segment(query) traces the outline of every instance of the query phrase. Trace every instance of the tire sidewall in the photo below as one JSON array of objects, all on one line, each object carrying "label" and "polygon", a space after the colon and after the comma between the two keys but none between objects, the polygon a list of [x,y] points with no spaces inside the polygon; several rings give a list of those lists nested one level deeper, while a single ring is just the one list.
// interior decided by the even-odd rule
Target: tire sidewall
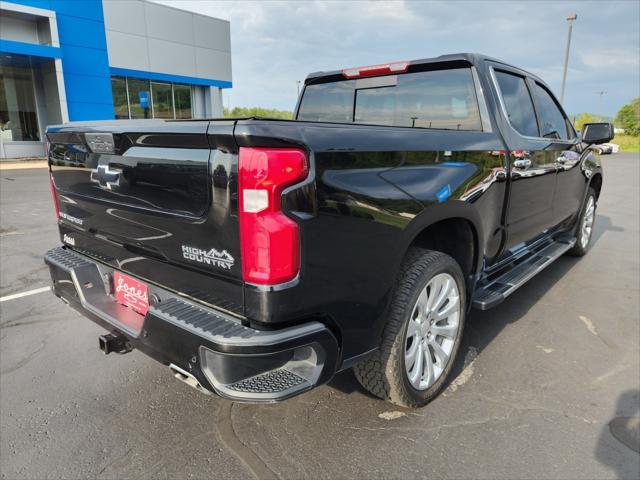
[{"label": "tire sidewall", "polygon": [[[443,255],[432,269],[426,270],[421,273],[419,281],[411,296],[410,300],[404,307],[404,320],[401,333],[398,337],[400,341],[395,347],[400,349],[397,354],[400,355],[401,361],[399,362],[402,367],[402,384],[407,395],[417,403],[423,404],[430,400],[440,391],[447,379],[454,364],[461,341],[466,317],[466,290],[463,275],[457,263],[450,257]],[[459,326],[457,334],[448,364],[436,382],[424,390],[417,390],[409,381],[404,358],[404,353],[406,342],[406,335],[411,315],[420,294],[432,278],[441,273],[447,273],[453,277],[457,286],[460,298],[460,307]]]}]

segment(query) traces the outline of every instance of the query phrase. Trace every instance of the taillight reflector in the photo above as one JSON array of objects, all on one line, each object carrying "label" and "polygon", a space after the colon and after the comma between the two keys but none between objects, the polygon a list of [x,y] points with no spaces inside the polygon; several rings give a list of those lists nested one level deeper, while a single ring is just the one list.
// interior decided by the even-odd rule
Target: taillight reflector
[{"label": "taillight reflector", "polygon": [[407,71],[410,64],[408,61],[401,61],[392,63],[352,68],[342,70],[342,74],[347,78],[357,78],[380,75],[396,73],[403,73]]},{"label": "taillight reflector", "polygon": [[55,210],[56,216],[59,220],[60,216],[60,215],[56,192],[54,180],[52,174],[50,174],[50,186],[53,199],[54,208]]},{"label": "taillight reflector", "polygon": [[257,148],[241,147],[239,153],[239,217],[243,280],[256,284],[277,284],[291,280],[298,275],[300,264],[300,241],[298,224],[281,212],[281,195],[284,188],[299,182],[308,176],[308,166],[307,155],[303,150],[291,148]]}]

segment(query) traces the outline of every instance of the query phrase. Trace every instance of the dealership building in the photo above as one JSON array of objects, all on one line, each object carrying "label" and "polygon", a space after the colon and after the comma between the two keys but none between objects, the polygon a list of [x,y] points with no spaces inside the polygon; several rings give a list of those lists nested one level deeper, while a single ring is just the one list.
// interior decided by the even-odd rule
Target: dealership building
[{"label": "dealership building", "polygon": [[10,2],[0,1],[0,158],[32,157],[44,155],[44,133],[47,125],[66,122],[117,119],[182,119],[222,116],[222,89],[232,87],[230,37],[230,25],[227,21],[142,0],[14,0]]}]

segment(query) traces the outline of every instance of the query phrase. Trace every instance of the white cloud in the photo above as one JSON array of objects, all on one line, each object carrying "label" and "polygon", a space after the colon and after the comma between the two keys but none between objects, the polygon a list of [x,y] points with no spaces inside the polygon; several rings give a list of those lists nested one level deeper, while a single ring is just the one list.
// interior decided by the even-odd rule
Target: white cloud
[{"label": "white cloud", "polygon": [[636,48],[635,49],[613,50],[615,49],[598,51],[583,52],[581,56],[582,62],[589,67],[596,69],[611,70],[627,70],[640,68],[640,49]]}]

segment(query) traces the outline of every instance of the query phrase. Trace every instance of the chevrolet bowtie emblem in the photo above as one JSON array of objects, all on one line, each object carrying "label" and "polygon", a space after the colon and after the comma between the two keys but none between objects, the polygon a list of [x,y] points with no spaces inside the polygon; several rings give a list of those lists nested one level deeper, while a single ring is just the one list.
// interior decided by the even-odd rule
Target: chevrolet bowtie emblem
[{"label": "chevrolet bowtie emblem", "polygon": [[117,170],[111,170],[108,165],[100,165],[96,168],[92,169],[90,178],[91,182],[96,183],[100,185],[100,187],[106,188],[110,190],[114,187],[119,187],[120,175],[121,171]]}]

